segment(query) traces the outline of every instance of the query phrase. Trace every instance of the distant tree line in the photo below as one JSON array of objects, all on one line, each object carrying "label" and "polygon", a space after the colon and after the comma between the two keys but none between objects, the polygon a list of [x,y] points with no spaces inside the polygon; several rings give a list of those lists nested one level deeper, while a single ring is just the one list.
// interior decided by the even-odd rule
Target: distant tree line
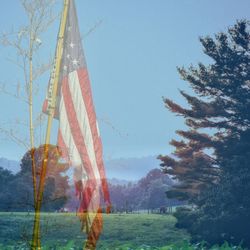
[{"label": "distant tree line", "polygon": [[[154,211],[160,212],[160,208],[164,208],[166,212],[167,207],[171,207],[177,205],[185,203],[176,199],[168,199],[166,196],[166,191],[170,189],[174,182],[170,177],[162,173],[161,169],[152,169],[147,175],[136,182],[130,182],[126,184],[112,184],[109,180],[109,189],[112,205],[112,212],[117,213],[121,212],[128,213],[135,212],[139,210]],[[70,193],[70,198],[66,205],[69,210],[74,211],[78,208],[78,201],[74,194],[74,188],[72,185]],[[102,206],[105,207],[105,204]]]},{"label": "distant tree line", "polygon": [[112,202],[113,211],[130,212],[138,210],[149,210],[147,211],[155,210],[159,211],[161,207],[168,207],[184,203],[174,199],[168,199],[166,196],[166,192],[173,185],[173,181],[170,177],[163,174],[160,169],[152,169],[146,176],[142,178],[136,183],[130,183],[126,185],[109,185]]},{"label": "distant tree line", "polygon": [[[161,169],[152,169],[147,175],[136,182],[130,182],[127,184],[122,185],[109,183],[109,189],[112,202],[112,212],[134,212],[138,210],[156,211],[160,212],[160,208],[164,208],[171,207],[177,205],[183,204],[183,202],[176,199],[170,199],[166,197],[166,192],[176,183],[170,177],[162,173]],[[0,211],[33,211],[34,207],[33,200],[33,191],[31,169],[31,159],[30,152],[27,152],[23,157],[20,165],[21,169],[18,173],[14,174],[10,171],[1,167],[0,168]],[[49,166],[44,193],[43,211],[55,211],[65,207],[71,211],[76,211],[79,205],[79,201],[75,194],[74,186],[69,187],[68,177],[62,174],[68,169],[63,163],[58,163],[53,166]],[[36,161],[38,167],[36,175],[39,176],[40,169],[39,166],[42,160],[40,149],[37,150]]]},{"label": "distant tree line", "polygon": [[173,176],[180,182],[167,192],[168,198],[177,198],[195,205],[193,209],[182,208],[174,215],[178,218],[177,227],[187,229],[191,235],[194,242],[206,241],[209,245],[222,243],[227,241],[235,245],[242,244],[250,248],[250,111],[250,42],[249,21],[243,20],[237,22],[234,26],[229,28],[227,32],[219,32],[214,38],[207,36],[200,39],[204,52],[210,59],[210,64],[199,63],[197,67],[192,66],[187,69],[183,68],[178,69],[181,76],[188,83],[195,93],[191,95],[181,90],[181,94],[189,104],[189,108],[183,107],[168,98],[164,100],[167,108],[172,112],[184,117],[188,130],[178,130],[177,134],[183,139],[177,140],[172,140],[170,144],[177,148],[172,156],[160,156],[164,172]]}]

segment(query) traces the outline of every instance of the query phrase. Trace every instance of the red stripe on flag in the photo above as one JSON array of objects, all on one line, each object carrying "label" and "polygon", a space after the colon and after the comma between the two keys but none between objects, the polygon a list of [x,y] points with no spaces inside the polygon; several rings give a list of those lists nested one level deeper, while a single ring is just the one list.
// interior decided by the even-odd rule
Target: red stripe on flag
[{"label": "red stripe on flag", "polygon": [[65,143],[60,129],[59,128],[58,135],[58,141],[57,143],[62,153],[62,157],[66,160],[67,160],[70,165],[70,156],[69,158],[67,147]]},{"label": "red stripe on flag", "polygon": [[47,113],[48,109],[48,101],[46,98],[43,104],[42,111],[45,113]]},{"label": "red stripe on flag", "polygon": [[91,196],[92,196],[94,190],[91,186],[95,187],[96,185],[96,181],[88,154],[82,133],[77,120],[77,116],[74,107],[68,84],[68,79],[66,76],[63,80],[62,85],[62,93],[69,124],[70,125],[71,133],[77,149],[81,158],[82,162],[88,176],[88,180],[89,180],[88,184],[90,188],[82,190],[82,191],[78,190],[77,194],[81,193],[81,197],[82,201],[79,210],[80,211],[83,209],[87,209],[89,205]]},{"label": "red stripe on flag", "polygon": [[75,144],[81,158],[83,164],[86,169],[89,179],[95,179],[95,178],[90,160],[87,151],[86,146],[84,143],[84,139],[78,122],[76,113],[70,92],[69,86],[68,77],[63,78],[62,87],[62,93],[65,105],[64,104],[65,107],[71,131],[72,136],[74,140]]},{"label": "red stripe on flag", "polygon": [[93,221],[90,231],[88,235],[86,244],[84,249],[87,250],[95,250],[96,248],[97,242],[99,238],[100,234],[102,231],[103,220],[101,210],[100,208],[96,215]]},{"label": "red stripe on flag", "polygon": [[87,112],[91,130],[93,140],[94,144],[94,148],[96,157],[96,160],[101,180],[104,196],[105,201],[109,206],[110,204],[110,198],[108,188],[107,179],[106,181],[104,166],[102,158],[102,143],[99,135],[98,134],[96,120],[96,115],[95,110],[93,105],[92,94],[90,83],[87,70],[88,69],[84,68],[77,71],[80,85],[83,99],[84,101]]},{"label": "red stripe on flag", "polygon": [[[81,193],[82,194],[81,201],[79,209],[79,212],[84,212],[88,211],[89,212],[89,208],[88,210],[92,197],[93,198],[92,196],[94,192],[97,187],[96,186],[96,182],[93,180],[87,180],[87,181],[83,189],[79,190]],[[95,211],[90,211],[91,212],[97,212]]]},{"label": "red stripe on flag", "polygon": [[[45,99],[44,104],[43,102],[42,112],[46,114],[49,114],[49,103],[48,99]],[[58,119],[59,115],[58,108],[56,105],[54,112],[54,116],[53,117],[57,119]]]}]

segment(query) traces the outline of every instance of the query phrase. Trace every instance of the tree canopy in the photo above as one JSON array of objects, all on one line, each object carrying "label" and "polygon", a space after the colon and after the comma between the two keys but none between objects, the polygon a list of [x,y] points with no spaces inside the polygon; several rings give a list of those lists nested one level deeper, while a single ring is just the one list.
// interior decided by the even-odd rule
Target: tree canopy
[{"label": "tree canopy", "polygon": [[[34,205],[32,175],[32,162],[31,151],[27,151],[23,157],[20,164],[21,170],[15,175],[10,172],[10,171],[0,168],[0,188],[2,185],[1,192],[1,200],[0,209],[4,211],[30,211],[34,209]],[[57,147],[50,145],[49,152],[45,186],[44,193],[43,205],[42,209],[46,211],[52,211],[62,208],[67,200],[67,192],[69,187],[68,178],[64,173],[68,169],[68,165],[60,162],[60,153]],[[34,150],[34,157],[36,165],[36,176],[37,182],[38,184],[42,165],[44,145],[42,145]]]},{"label": "tree canopy", "polygon": [[193,89],[193,94],[189,94],[183,91],[179,91],[189,105],[188,109],[167,98],[164,99],[165,105],[171,112],[184,117],[188,130],[177,130],[177,134],[184,139],[170,141],[170,144],[176,148],[173,155],[159,156],[162,161],[162,167],[163,171],[174,176],[179,182],[174,188],[167,193],[168,197],[176,197],[196,204],[196,211],[188,213],[193,222],[188,224],[182,223],[180,213],[176,216],[180,219],[179,225],[188,228],[192,235],[194,240],[205,240],[211,243],[221,243],[225,240],[235,243],[243,241],[246,245],[250,245],[248,234],[250,228],[246,223],[250,218],[250,204],[249,200],[250,186],[250,150],[250,57],[250,44],[249,21],[241,20],[225,32],[221,32],[212,37],[208,36],[199,38],[204,52],[210,59],[211,63],[207,65],[200,63],[196,66],[191,65],[188,69],[178,68],[180,75]]}]

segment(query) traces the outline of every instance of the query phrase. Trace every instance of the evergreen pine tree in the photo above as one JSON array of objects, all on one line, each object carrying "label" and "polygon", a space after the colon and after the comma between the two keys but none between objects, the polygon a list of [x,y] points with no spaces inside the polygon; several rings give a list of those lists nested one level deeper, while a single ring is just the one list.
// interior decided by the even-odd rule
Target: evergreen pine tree
[{"label": "evergreen pine tree", "polygon": [[[179,182],[171,191],[167,192],[167,196],[188,200],[196,205],[195,211],[184,210],[176,214],[179,220],[177,225],[188,229],[194,241],[205,240],[210,243],[221,243],[225,240],[237,244],[243,240],[244,244],[250,246],[250,197],[250,116],[250,44],[249,21],[243,20],[238,22],[225,33],[217,33],[214,39],[208,36],[200,39],[204,49],[204,53],[210,57],[212,63],[208,65],[199,63],[197,67],[192,66],[187,69],[183,68],[178,69],[182,78],[189,83],[196,95],[190,95],[181,91],[182,96],[186,99],[191,108],[184,108],[169,99],[163,100],[170,111],[183,116],[189,131],[176,131],[184,138],[180,141],[172,140],[171,144],[176,147],[174,156],[159,156],[162,162],[163,171],[174,176]],[[206,153],[206,149],[213,149],[213,154]]]}]

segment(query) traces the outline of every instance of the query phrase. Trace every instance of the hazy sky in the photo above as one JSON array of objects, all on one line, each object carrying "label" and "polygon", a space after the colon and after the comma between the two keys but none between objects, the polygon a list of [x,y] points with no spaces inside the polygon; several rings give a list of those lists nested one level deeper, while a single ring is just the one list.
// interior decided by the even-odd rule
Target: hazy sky
[{"label": "hazy sky", "polygon": [[[188,90],[188,85],[180,79],[175,66],[184,66],[201,61],[208,63],[208,58],[202,53],[202,49],[198,39],[199,36],[212,35],[227,28],[235,23],[236,19],[250,19],[250,0],[119,0],[76,0],[80,30],[83,36],[83,43],[90,76],[96,109],[104,145],[104,155],[106,159],[122,157],[138,157],[168,153],[171,149],[167,143],[175,136],[174,130],[183,128],[183,120],[167,111],[164,107],[162,100],[162,96],[168,97],[182,104],[183,100],[178,93],[178,89]],[[0,31],[7,32],[13,28],[15,30],[27,21],[18,0],[9,0],[1,2]],[[18,116],[27,121],[27,107],[13,99],[1,94],[0,99],[1,127],[10,127],[9,122],[13,122]],[[7,87],[23,78],[21,72],[12,64],[6,61],[6,57],[16,55],[11,49],[1,47],[0,52],[1,75],[0,82],[5,82]],[[38,60],[44,61],[53,56],[58,26],[58,20],[51,28],[48,33],[41,38],[43,48]],[[12,159],[20,159],[25,150],[13,143],[0,139],[0,155]],[[40,91],[35,99],[36,113],[41,109],[49,75],[45,74],[39,83]],[[84,38],[84,35],[101,20],[101,24],[88,36]],[[56,141],[56,121],[53,132],[52,143]],[[42,143],[44,134],[42,130],[37,134]],[[21,134],[28,129],[23,126]],[[62,1],[57,1],[60,8]]]}]

